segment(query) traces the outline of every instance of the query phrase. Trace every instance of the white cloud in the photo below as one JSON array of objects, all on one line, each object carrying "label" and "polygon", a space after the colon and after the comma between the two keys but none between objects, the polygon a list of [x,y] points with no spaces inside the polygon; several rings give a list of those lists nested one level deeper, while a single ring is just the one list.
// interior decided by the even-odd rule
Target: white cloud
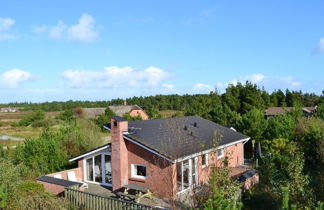
[{"label": "white cloud", "polygon": [[59,39],[63,38],[65,31],[67,28],[67,27],[62,20],[59,20],[58,24],[55,26],[50,28],[49,32],[49,36],[52,38]]},{"label": "white cloud", "polygon": [[76,41],[85,43],[89,43],[94,41],[98,38],[99,34],[98,27],[96,23],[96,21],[91,15],[87,14],[83,14],[79,19],[77,24],[73,25],[67,25],[61,20],[58,21],[57,25],[53,26],[46,26],[46,25],[35,27],[34,30],[35,33],[43,33],[48,32],[48,34],[50,38],[59,39],[64,39]]},{"label": "white cloud", "polygon": [[26,71],[21,70],[17,69],[12,69],[14,70],[7,71],[0,75],[0,81],[1,87],[18,88],[21,83],[29,81],[33,79],[34,77],[32,74]]},{"label": "white cloud", "polygon": [[232,79],[230,82],[218,82],[217,81],[216,86],[222,93],[230,84],[235,85],[239,83],[243,83],[243,84],[247,81],[251,82],[261,87],[263,86],[269,90],[280,89],[287,89],[285,88],[294,89],[300,87],[301,83],[294,78],[290,76],[283,77],[275,76],[267,76],[259,73],[257,74],[248,75],[241,77]]},{"label": "white cloud", "polygon": [[200,83],[198,83],[193,86],[195,87],[193,87],[191,92],[194,93],[208,93],[215,90],[216,89],[212,86],[207,84]]},{"label": "white cloud", "polygon": [[96,28],[97,28],[95,19],[91,16],[87,14],[83,14],[80,18],[78,24],[70,26],[68,30],[68,35],[70,39],[75,40],[82,42],[91,42],[95,40],[98,37],[99,33]]},{"label": "white cloud", "polygon": [[314,49],[314,53],[324,53],[324,37],[322,38],[321,38],[315,50]]},{"label": "white cloud", "polygon": [[105,67],[104,70],[99,72],[76,69],[77,70],[67,70],[62,73],[63,78],[68,81],[68,85],[74,88],[87,88],[85,87],[94,88],[117,87],[129,88],[127,87],[166,87],[164,81],[170,77],[169,73],[161,69],[152,66],[145,69],[137,69],[130,67],[125,67],[121,68],[113,66],[109,67]]},{"label": "white cloud", "polygon": [[33,32],[36,33],[43,33],[47,31],[48,30],[48,26],[44,26],[46,25],[42,26],[37,26],[33,28]]},{"label": "white cloud", "polygon": [[11,39],[15,37],[14,36],[12,33],[12,27],[15,23],[16,22],[12,19],[10,18],[0,18],[0,41],[3,40]]},{"label": "white cloud", "polygon": [[166,84],[162,84],[162,88],[163,87],[167,89],[171,89],[170,90],[174,89],[174,85],[172,84],[168,84],[164,83]]}]

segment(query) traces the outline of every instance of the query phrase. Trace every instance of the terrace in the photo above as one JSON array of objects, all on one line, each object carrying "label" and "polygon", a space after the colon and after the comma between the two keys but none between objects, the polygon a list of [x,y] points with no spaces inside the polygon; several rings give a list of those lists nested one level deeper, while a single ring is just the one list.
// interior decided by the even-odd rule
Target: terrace
[{"label": "terrace", "polygon": [[[88,183],[88,188],[85,189],[84,192],[98,195],[104,197],[108,197],[117,198],[116,194],[113,193],[111,187],[108,187],[97,184]],[[153,198],[149,198],[145,197],[140,199],[138,203],[152,206],[159,206],[167,208],[170,207],[170,203],[168,199],[161,198],[154,196],[151,197]]]}]

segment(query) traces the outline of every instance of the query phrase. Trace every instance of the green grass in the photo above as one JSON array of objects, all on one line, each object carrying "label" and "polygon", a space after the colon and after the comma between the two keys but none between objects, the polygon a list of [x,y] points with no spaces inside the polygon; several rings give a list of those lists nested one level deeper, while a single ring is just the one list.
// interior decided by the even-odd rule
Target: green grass
[{"label": "green grass", "polygon": [[[32,113],[31,111],[17,111],[19,112],[11,113],[0,113],[0,136],[4,135],[14,137],[21,138],[25,139],[29,137],[34,137],[32,138],[38,137],[41,133],[43,129],[41,128],[35,128],[30,126],[24,127],[26,126],[11,126],[12,122],[17,122],[24,118]],[[45,114],[46,118],[54,118],[61,112],[46,112]],[[59,125],[52,129],[58,129]]]},{"label": "green grass", "polygon": [[23,141],[19,141],[7,140],[0,140],[0,146],[4,147],[5,146],[11,146],[9,147],[14,146],[15,146]]},{"label": "green grass", "polygon": [[160,113],[163,119],[164,118],[169,118],[176,114],[178,112],[182,114],[180,115],[183,115],[183,111],[171,110],[161,110]]}]

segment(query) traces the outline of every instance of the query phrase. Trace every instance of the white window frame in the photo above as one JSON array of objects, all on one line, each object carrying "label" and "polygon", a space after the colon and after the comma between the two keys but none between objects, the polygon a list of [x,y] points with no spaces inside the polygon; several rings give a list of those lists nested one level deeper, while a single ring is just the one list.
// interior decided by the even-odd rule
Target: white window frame
[{"label": "white window frame", "polygon": [[[204,168],[208,166],[208,153],[204,154],[203,153],[202,157],[205,156],[205,164],[202,163],[202,168]],[[202,160],[203,160],[203,159],[202,158]]]},{"label": "white window frame", "polygon": [[[147,176],[147,167],[146,165],[138,164],[131,164],[131,176],[132,178],[143,179],[145,180]],[[139,166],[145,167],[146,172],[146,176],[141,176],[136,174],[135,171],[136,173],[136,167]]]},{"label": "white window frame", "polygon": [[[224,151],[225,153],[224,148],[219,148],[221,149],[217,149],[217,158],[219,159],[224,157]],[[220,155],[219,156],[218,151],[222,151],[222,154]]]},{"label": "white window frame", "polygon": [[[87,156],[83,158],[83,166],[84,180],[85,182],[95,184],[102,185],[110,187],[113,185],[108,183],[105,183],[104,178],[105,180],[105,162],[104,157],[106,155],[110,155],[111,157],[111,152],[109,151],[101,151]],[[93,180],[95,180],[94,160],[94,157],[98,155],[101,155],[101,159],[102,173],[102,182],[97,182],[89,180],[87,180],[87,173],[86,160],[88,159],[92,159],[93,176]]]}]

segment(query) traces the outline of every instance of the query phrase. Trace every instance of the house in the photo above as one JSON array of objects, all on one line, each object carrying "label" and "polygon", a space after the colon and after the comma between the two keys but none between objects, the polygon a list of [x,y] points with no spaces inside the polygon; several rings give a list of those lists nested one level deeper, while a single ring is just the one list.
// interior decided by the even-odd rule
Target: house
[{"label": "house", "polygon": [[12,113],[18,111],[14,108],[9,108],[11,107],[7,108],[2,108],[1,107],[0,112],[5,113]]},{"label": "house", "polygon": [[[137,105],[112,105],[108,107],[118,116],[123,117],[127,112],[132,117],[141,116],[142,119],[145,120],[149,119],[149,117],[142,108],[141,108]],[[83,108],[84,113],[86,117],[91,118],[95,118],[99,116],[105,112],[106,108]]]},{"label": "house", "polygon": [[131,117],[142,116],[140,117],[144,120],[148,120],[149,118],[149,117],[142,108],[141,108],[137,105],[113,105],[108,107],[118,116],[123,117],[128,112]]},{"label": "house", "polygon": [[[266,119],[273,116],[282,115],[286,114],[286,113],[291,111],[296,107],[270,107],[265,111],[265,115]],[[304,116],[309,116],[313,114],[316,110],[316,107],[303,107],[302,110]]]},{"label": "house", "polygon": [[222,126],[210,121],[196,116],[180,117],[129,122],[120,117],[116,116],[112,118],[110,125],[106,125],[105,128],[111,131],[112,142],[72,158],[69,161],[78,161],[78,168],[63,172],[54,173],[47,176],[55,176],[59,173],[63,174],[63,180],[69,172],[74,170],[77,178],[83,182],[99,184],[105,186],[110,186],[114,190],[122,189],[125,185],[130,184],[138,185],[148,187],[154,194],[158,196],[171,198],[188,190],[195,186],[203,184],[208,181],[212,167],[219,166],[224,162],[229,167],[236,168],[244,164],[244,145],[250,138],[232,129]]}]

